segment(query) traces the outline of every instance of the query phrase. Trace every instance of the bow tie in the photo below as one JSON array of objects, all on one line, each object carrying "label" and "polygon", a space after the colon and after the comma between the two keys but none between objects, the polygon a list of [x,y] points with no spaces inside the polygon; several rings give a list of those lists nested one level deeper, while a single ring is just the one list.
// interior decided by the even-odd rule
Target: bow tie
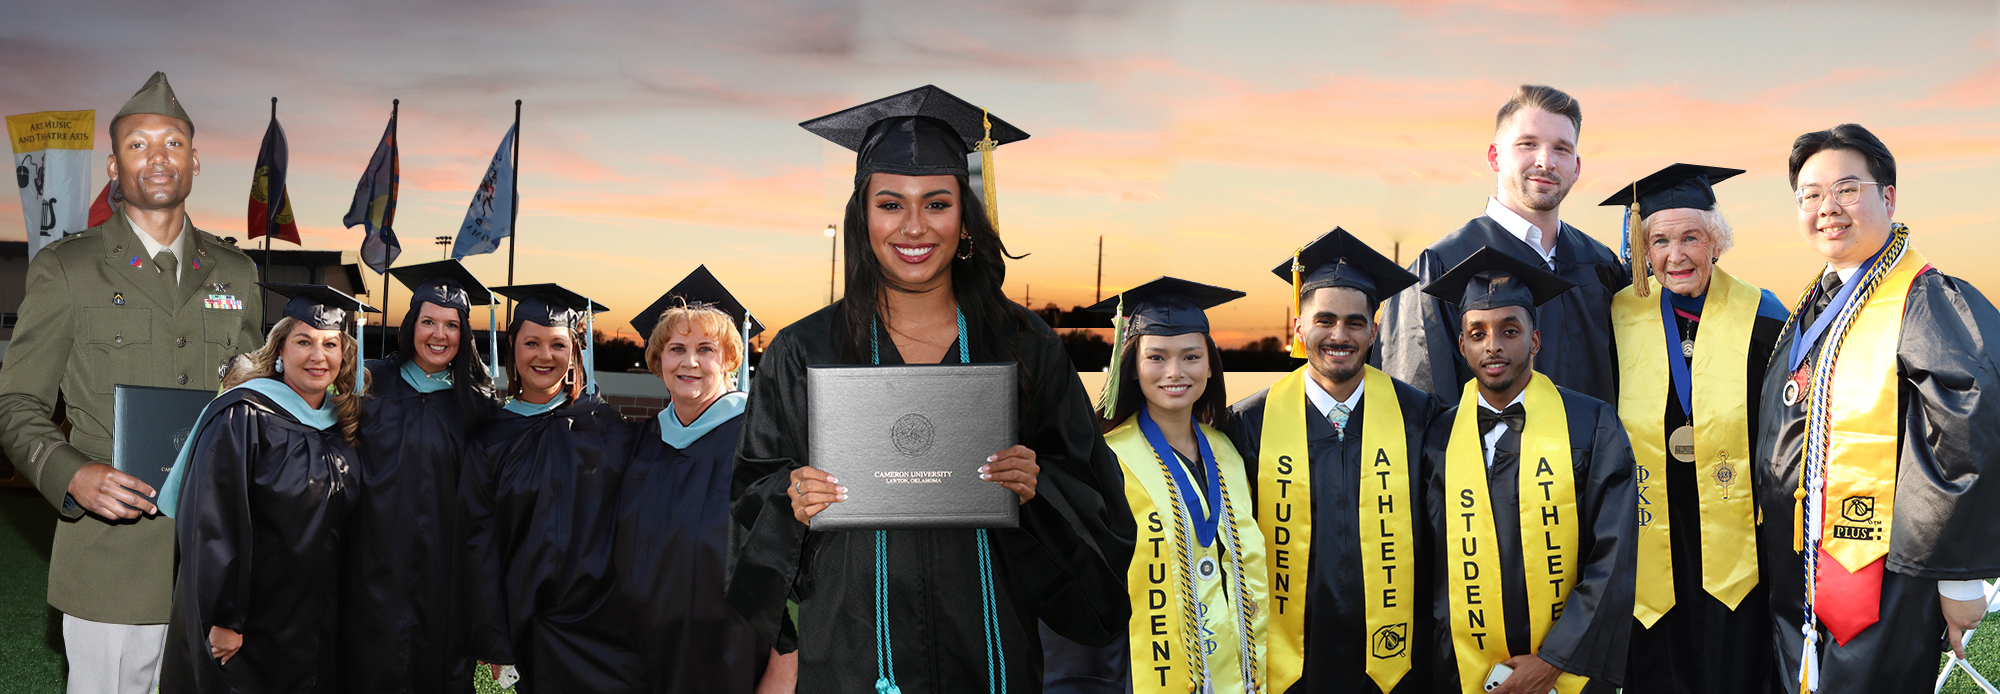
[{"label": "bow tie", "polygon": [[1495,412],[1483,407],[1478,408],[1478,422],[1482,436],[1489,435],[1496,425],[1504,422],[1509,426],[1510,430],[1519,433],[1524,429],[1525,411],[1521,404],[1517,403],[1510,405],[1500,412]]}]

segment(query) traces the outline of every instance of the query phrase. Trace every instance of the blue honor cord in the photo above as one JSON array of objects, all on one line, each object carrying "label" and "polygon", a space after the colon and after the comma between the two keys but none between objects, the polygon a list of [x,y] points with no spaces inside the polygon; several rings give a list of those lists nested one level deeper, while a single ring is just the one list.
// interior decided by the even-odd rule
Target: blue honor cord
[{"label": "blue honor cord", "polygon": [[[1203,469],[1206,494],[1202,498],[1202,506],[1189,515],[1195,530],[1197,539],[1202,547],[1213,546],[1222,512],[1219,472],[1208,442],[1198,423],[1191,423],[1204,462]],[[1162,461],[1173,460],[1177,463],[1167,466],[1183,499],[1190,498],[1195,490],[1194,483],[1185,471],[1185,465],[1179,464],[1179,455],[1166,441],[1163,433],[1152,419],[1146,409],[1141,407],[1138,417],[1139,425],[1149,444]]]}]

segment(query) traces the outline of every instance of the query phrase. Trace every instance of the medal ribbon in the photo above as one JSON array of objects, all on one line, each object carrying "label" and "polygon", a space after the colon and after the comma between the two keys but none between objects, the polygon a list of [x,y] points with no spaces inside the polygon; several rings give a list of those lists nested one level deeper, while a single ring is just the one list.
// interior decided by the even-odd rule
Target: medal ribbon
[{"label": "medal ribbon", "polygon": [[1200,504],[1189,518],[1201,547],[1213,546],[1221,516],[1220,475],[1207,439],[1196,425],[1195,434],[1201,456],[1208,464],[1203,466],[1203,471],[1206,493],[1193,498],[1198,491],[1182,464],[1165,464],[1166,460],[1177,459],[1177,455],[1145,408],[1141,408],[1137,416],[1139,426],[1155,455],[1169,471],[1181,499],[1185,500],[1191,497]]},{"label": "medal ribbon", "polygon": [[[1466,383],[1447,447],[1446,476],[1445,546],[1452,642],[1463,694],[1483,694],[1483,683],[1491,668],[1511,657],[1507,642],[1497,533],[1477,417],[1479,393],[1473,382]],[[1577,579],[1577,519],[1574,474],[1570,458],[1567,419],[1559,391],[1544,377],[1535,375],[1526,388],[1526,416],[1517,471],[1521,545],[1530,632],[1529,652],[1538,650],[1550,627],[1558,620]],[[1561,694],[1578,694],[1589,679],[1566,672],[1558,678],[1555,689]]]},{"label": "medal ribbon", "polygon": [[1688,356],[1683,352],[1681,336],[1672,303],[1668,298],[1674,294],[1670,291],[1660,291],[1660,303],[1661,321],[1665,334],[1667,349],[1666,360],[1668,364],[1672,385],[1684,413],[1693,414],[1692,397],[1691,393],[1692,381]]}]

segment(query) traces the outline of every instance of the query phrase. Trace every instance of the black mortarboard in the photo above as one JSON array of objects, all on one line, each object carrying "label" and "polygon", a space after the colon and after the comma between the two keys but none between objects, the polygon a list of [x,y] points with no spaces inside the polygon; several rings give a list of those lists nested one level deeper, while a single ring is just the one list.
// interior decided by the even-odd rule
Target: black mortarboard
[{"label": "black mortarboard", "polygon": [[604,312],[610,309],[575,292],[552,283],[493,287],[492,291],[516,301],[515,317],[549,327],[564,327],[581,329],[588,313]]},{"label": "black mortarboard", "polygon": [[1642,219],[1662,210],[1682,208],[1713,211],[1716,198],[1712,189],[1713,185],[1746,171],[1738,169],[1676,163],[1617,190],[1614,194],[1602,202],[1599,206],[1624,206],[1633,204],[1636,198]]},{"label": "black mortarboard", "polygon": [[683,306],[716,310],[730,317],[732,326],[741,331],[746,315],[751,325],[747,337],[755,337],[766,329],[704,266],[700,266],[630,321],[642,340],[648,339],[663,313],[670,309]]},{"label": "black mortarboard", "polygon": [[432,303],[449,308],[466,310],[475,305],[488,305],[491,300],[489,292],[458,260],[448,259],[424,264],[390,268],[388,272],[412,290],[411,308],[415,308],[422,302]]},{"label": "black mortarboard", "polygon": [[1572,289],[1575,284],[1540,267],[1489,247],[1481,249],[1423,288],[1423,292],[1457,305],[1461,311],[1486,310],[1511,306],[1536,307]]},{"label": "black mortarboard", "polygon": [[262,287],[289,299],[282,311],[283,315],[300,321],[315,329],[326,330],[346,330],[346,322],[352,313],[359,311],[379,313],[380,311],[344,293],[326,286],[270,283],[258,283]]},{"label": "black mortarboard", "polygon": [[928,85],[800,123],[802,128],[858,153],[857,181],[874,172],[904,175],[969,175],[967,155],[974,152],[978,142],[990,136],[996,146],[1026,139],[1029,135],[1001,119],[935,86]]},{"label": "black mortarboard", "polygon": [[1164,276],[1135,287],[1084,309],[1095,313],[1112,314],[1121,314],[1128,319],[1118,340],[1135,335],[1167,336],[1210,331],[1205,310],[1245,296],[1244,292]]},{"label": "black mortarboard", "polygon": [[1281,280],[1294,281],[1294,262],[1298,264],[1297,294],[1301,296],[1313,290],[1329,287],[1346,287],[1361,291],[1375,302],[1379,302],[1418,282],[1419,278],[1380,254],[1342,228],[1337,227],[1299,249],[1293,257],[1282,262],[1272,270]]}]

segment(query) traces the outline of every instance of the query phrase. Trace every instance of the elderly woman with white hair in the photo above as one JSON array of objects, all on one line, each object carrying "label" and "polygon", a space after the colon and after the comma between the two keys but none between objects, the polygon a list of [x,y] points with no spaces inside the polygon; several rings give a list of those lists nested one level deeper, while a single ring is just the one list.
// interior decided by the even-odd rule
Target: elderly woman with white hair
[{"label": "elderly woman with white hair", "polygon": [[1773,295],[1728,274],[1716,262],[1734,244],[1730,226],[1716,208],[1712,185],[1743,171],[1677,163],[1629,185],[1602,204],[1628,206],[1628,240],[1634,284],[1615,295],[1611,308],[1620,368],[1618,408],[1638,465],[1638,566],[1626,690],[1631,693],[1696,691],[1723,694],[1764,690],[1771,675],[1771,639],[1757,560],[1751,458],[1760,391],[1748,385],[1761,382],[1787,312]]}]

